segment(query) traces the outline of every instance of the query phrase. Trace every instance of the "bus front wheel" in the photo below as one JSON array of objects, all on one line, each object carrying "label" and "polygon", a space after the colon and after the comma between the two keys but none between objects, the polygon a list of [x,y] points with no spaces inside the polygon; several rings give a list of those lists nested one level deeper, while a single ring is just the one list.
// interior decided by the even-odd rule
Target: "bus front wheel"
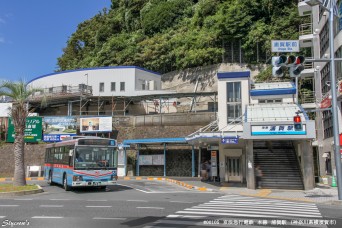
[{"label": "bus front wheel", "polygon": [[67,176],[65,173],[63,180],[63,186],[65,191],[70,191],[71,189],[71,187],[67,185]]}]

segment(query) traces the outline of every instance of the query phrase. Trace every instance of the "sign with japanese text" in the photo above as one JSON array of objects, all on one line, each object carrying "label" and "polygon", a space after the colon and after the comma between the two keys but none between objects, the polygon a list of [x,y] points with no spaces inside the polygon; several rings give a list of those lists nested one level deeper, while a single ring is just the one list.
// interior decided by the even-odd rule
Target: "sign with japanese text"
[{"label": "sign with japanese text", "polygon": [[[27,117],[26,120],[26,126],[24,132],[24,141],[27,142],[37,142],[41,141],[42,137],[42,118],[40,117]],[[14,142],[15,136],[14,126],[12,118],[8,118],[8,129],[7,142]]]},{"label": "sign with japanese text", "polygon": [[63,140],[63,138],[68,137],[75,135],[76,135],[77,119],[76,117],[68,116],[56,116],[52,117],[44,117],[43,120],[43,141],[48,142],[58,142]]},{"label": "sign with japanese text", "polygon": [[332,104],[331,99],[331,97],[330,99],[328,95],[327,97],[322,100],[320,104],[320,108],[322,108],[322,109],[331,107]]},{"label": "sign with japanese text", "polygon": [[296,131],[293,124],[289,124],[287,125],[273,125],[255,126],[251,126],[251,135],[257,136],[262,135],[306,135],[306,125],[303,124],[302,126],[302,130],[298,131]]},{"label": "sign with japanese text", "polygon": [[299,40],[272,40],[271,43],[271,48],[272,52],[299,52]]},{"label": "sign with japanese text", "polygon": [[238,139],[239,141],[238,137],[224,137],[226,138],[221,138],[221,143],[224,144],[238,144]]}]

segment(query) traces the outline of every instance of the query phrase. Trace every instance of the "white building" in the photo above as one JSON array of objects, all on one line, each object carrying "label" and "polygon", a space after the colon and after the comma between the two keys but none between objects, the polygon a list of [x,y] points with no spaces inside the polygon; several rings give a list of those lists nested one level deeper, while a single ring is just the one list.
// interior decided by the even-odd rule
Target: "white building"
[{"label": "white building", "polygon": [[[314,188],[313,156],[311,143],[315,136],[315,122],[310,120],[301,106],[295,101],[296,89],[294,84],[290,82],[251,84],[249,71],[241,72],[217,72],[218,82],[218,121],[212,123],[187,137],[188,142],[200,148],[200,158],[215,150],[215,157],[211,156],[211,161],[219,161],[212,163],[212,172],[222,182],[247,184],[248,188],[255,189],[255,181],[254,168],[260,164],[264,173],[262,187],[270,188],[303,189],[310,189]],[[298,115],[301,120],[300,128],[296,128],[293,118]],[[199,170],[202,168],[199,161]]]},{"label": "white building", "polygon": [[[169,91],[161,90],[161,78],[160,74],[138,67],[132,66],[114,66],[110,67],[91,68],[65,71],[44,75],[36,78],[28,82],[29,87],[43,89],[49,105],[52,108],[56,108],[56,110],[45,111],[44,115],[113,115],[117,110],[121,115],[131,111],[137,114],[143,114],[151,112],[159,112],[163,111],[160,104],[160,100],[147,100],[141,99],[142,96],[155,95],[175,94],[175,91]],[[34,99],[29,103],[34,103]],[[168,102],[174,102],[173,100]]]}]

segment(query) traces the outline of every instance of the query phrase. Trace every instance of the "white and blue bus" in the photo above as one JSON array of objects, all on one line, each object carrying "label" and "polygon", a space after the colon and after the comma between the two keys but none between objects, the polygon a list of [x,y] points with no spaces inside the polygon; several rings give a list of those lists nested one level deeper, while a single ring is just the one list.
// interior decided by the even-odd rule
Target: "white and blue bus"
[{"label": "white and blue bus", "polygon": [[74,187],[97,186],[104,189],[109,185],[115,185],[117,180],[117,170],[118,158],[117,145],[116,140],[97,137],[80,137],[69,138],[68,140],[47,145],[45,155],[44,177],[50,185],[54,183],[62,185],[67,192]]}]

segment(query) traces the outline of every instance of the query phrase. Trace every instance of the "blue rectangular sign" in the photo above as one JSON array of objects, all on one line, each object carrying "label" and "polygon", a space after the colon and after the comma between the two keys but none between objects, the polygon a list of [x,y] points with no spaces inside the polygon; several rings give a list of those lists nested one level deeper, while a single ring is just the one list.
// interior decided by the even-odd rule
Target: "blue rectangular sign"
[{"label": "blue rectangular sign", "polygon": [[221,143],[224,144],[238,144],[238,138],[221,138]]}]

